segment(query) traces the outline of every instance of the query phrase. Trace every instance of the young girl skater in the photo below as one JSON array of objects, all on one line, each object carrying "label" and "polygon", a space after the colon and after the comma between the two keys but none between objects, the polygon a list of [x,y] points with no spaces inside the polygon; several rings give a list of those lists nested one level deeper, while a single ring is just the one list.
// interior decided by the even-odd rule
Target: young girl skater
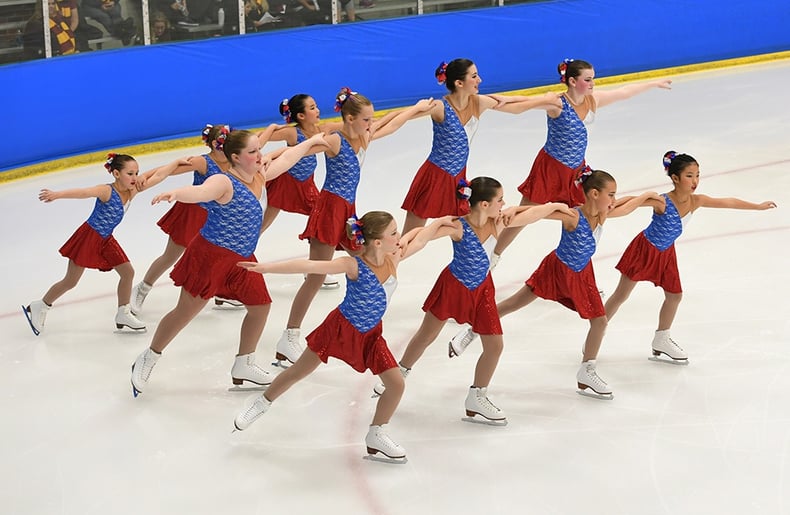
[{"label": "young girl skater", "polygon": [[[587,145],[587,126],[593,122],[598,109],[619,101],[627,99],[654,88],[671,89],[671,79],[661,79],[644,83],[630,84],[616,89],[600,91],[594,88],[595,73],[592,64],[582,60],[566,59],[557,66],[561,82],[566,85],[566,90],[561,97],[561,105],[546,110],[548,130],[546,143],[535,159],[528,177],[518,188],[522,196],[521,205],[554,201],[564,202],[572,207],[585,203],[585,195],[577,180],[581,171],[586,166],[585,157]],[[497,243],[493,257],[495,262],[523,228],[515,227],[504,231]],[[529,97],[508,96],[494,96],[502,102],[518,102]]]},{"label": "young girl skater", "polygon": [[176,307],[163,317],[157,328],[149,348],[139,355],[133,364],[131,381],[135,397],[145,388],[151,373],[162,352],[178,334],[202,309],[210,298],[221,292],[227,292],[246,306],[247,313],[242,323],[239,348],[231,373],[233,383],[239,385],[246,381],[261,385],[270,383],[270,374],[255,364],[255,351],[267,318],[271,301],[262,276],[248,272],[236,266],[237,261],[255,261],[254,251],[259,237],[263,209],[259,201],[265,184],[265,173],[272,177],[284,172],[313,146],[325,144],[320,134],[283,152],[264,169],[259,140],[252,132],[241,130],[229,133],[222,147],[230,166],[227,173],[216,173],[199,185],[188,186],[155,196],[151,203],[180,201],[187,203],[204,203],[208,212],[206,223],[192,240],[171,273],[175,285],[182,288]]},{"label": "young girl skater", "polygon": [[[393,133],[408,120],[432,107],[432,100],[422,100],[413,106],[388,115],[379,120],[373,121],[374,109],[372,103],[365,97],[344,87],[337,96],[335,109],[342,113],[342,128],[326,136],[327,147],[323,149],[326,161],[326,177],[321,191],[307,222],[306,228],[299,238],[309,240],[309,259],[314,260],[330,260],[336,249],[356,250],[357,246],[345,233],[346,220],[355,213],[356,193],[366,150],[372,141]],[[303,345],[299,340],[301,324],[313,299],[324,282],[324,274],[309,274],[295,295],[284,332],[276,346],[276,365],[284,366],[295,361],[302,353]]]},{"label": "young girl skater", "polygon": [[[169,236],[164,252],[151,263],[142,281],[135,285],[131,297],[132,311],[138,315],[142,312],[143,303],[154,284],[181,256],[187,246],[206,222],[207,212],[200,204],[177,202],[156,224]],[[207,124],[201,132],[202,140],[211,149],[208,153],[183,160],[179,160],[145,173],[140,179],[140,190],[147,189],[157,184],[169,176],[193,171],[193,185],[196,186],[204,183],[207,178],[217,173],[228,171],[230,164],[221,149],[221,147],[230,131],[230,126]]]},{"label": "young girl skater", "polygon": [[268,410],[273,401],[332,357],[342,360],[360,373],[368,369],[381,378],[387,389],[380,398],[369,430],[365,440],[369,456],[381,454],[387,459],[405,462],[406,456],[404,448],[392,440],[385,429],[398,405],[404,389],[404,381],[397,364],[382,335],[382,318],[397,283],[396,270],[400,262],[424,247],[450,218],[438,219],[424,229],[415,230],[401,238],[395,221],[388,212],[374,211],[366,214],[358,221],[352,217],[347,225],[348,236],[362,245],[362,252],[354,257],[346,256],[331,260],[293,260],[275,263],[239,263],[243,268],[262,273],[308,273],[312,274],[341,273],[346,274],[346,294],[342,302],[307,338],[307,348],[293,364],[275,378],[265,393],[251,399],[245,409],[236,416],[234,423],[237,430],[244,430]]},{"label": "young girl skater", "polygon": [[112,234],[124,215],[137,191],[135,187],[139,170],[136,160],[129,155],[109,153],[104,166],[114,179],[112,184],[103,184],[89,188],[80,188],[61,191],[41,190],[38,198],[45,203],[64,198],[79,199],[96,198],[94,209],[88,219],[58,251],[69,259],[65,277],[51,286],[42,298],[22,308],[34,334],[38,335],[43,331],[48,311],[57,299],[76,286],[87,267],[104,271],[115,270],[120,277],[117,289],[118,309],[115,319],[117,330],[126,327],[135,330],[145,330],[145,325],[132,314],[129,304],[134,274],[134,270],[127,256]]},{"label": "young girl skater", "polygon": [[487,108],[516,114],[535,107],[549,108],[560,105],[557,95],[552,93],[541,97],[521,97],[518,104],[500,102],[489,96],[479,94],[479,86],[482,80],[475,65],[471,60],[460,58],[440,65],[435,72],[439,84],[445,84],[449,93],[429,111],[433,127],[433,138],[431,152],[413,180],[402,207],[407,212],[403,232],[425,225],[426,219],[449,215],[459,216],[469,214],[469,201],[456,194],[458,190],[467,186],[466,169],[471,141],[476,132],[480,116]]},{"label": "young girl skater", "polygon": [[670,336],[670,330],[682,297],[682,290],[674,244],[691,218],[692,213],[700,207],[760,210],[775,209],[776,205],[772,200],[757,204],[735,198],[716,198],[694,193],[699,183],[700,172],[698,163],[692,156],[669,151],[663,157],[664,169],[673,183],[673,190],[662,195],[666,205],[655,207],[651,223],[644,231],[637,235],[624,252],[616,267],[622,273],[617,287],[605,304],[606,317],[611,320],[621,306],[629,297],[638,281],[649,281],[663,289],[665,298],[659,312],[658,326],[652,341],[652,360],[688,365],[688,355]]},{"label": "young girl skater", "polygon": [[[556,250],[545,257],[537,269],[518,292],[497,304],[499,316],[504,316],[529,304],[538,297],[556,301],[578,313],[580,317],[589,320],[590,326],[585,342],[582,364],[577,374],[578,393],[608,399],[613,397],[611,388],[597,375],[595,363],[606,327],[607,320],[599,291],[595,281],[591,258],[595,251],[602,227],[607,218],[626,215],[641,205],[660,206],[664,201],[657,193],[647,192],[637,197],[624,198],[615,204],[616,182],[606,171],[584,171],[581,176],[585,199],[584,204],[569,213],[562,211],[551,214],[546,218],[560,220],[562,224],[561,240]],[[459,355],[477,336],[473,328],[458,333],[451,343],[451,355]],[[592,390],[593,394],[588,393],[587,389]]]},{"label": "young girl skater", "polygon": [[[504,204],[502,186],[497,180],[486,177],[477,177],[471,181],[470,212],[439,231],[436,237],[449,236],[453,243],[453,259],[440,275],[422,307],[425,314],[422,324],[410,341],[399,363],[402,373],[406,376],[428,347],[437,337],[449,318],[453,318],[459,323],[469,323],[482,340],[483,351],[478,360],[472,384],[465,400],[466,420],[475,421],[474,417],[479,414],[485,422],[503,425],[507,423],[505,414],[488,399],[487,391],[503,348],[502,330],[495,303],[495,288],[489,269],[489,255],[497,236],[506,225],[527,225],[558,211],[570,214],[570,209],[565,204],[556,203],[527,207],[514,207],[502,212]],[[378,394],[382,391],[382,384],[373,390]]]}]

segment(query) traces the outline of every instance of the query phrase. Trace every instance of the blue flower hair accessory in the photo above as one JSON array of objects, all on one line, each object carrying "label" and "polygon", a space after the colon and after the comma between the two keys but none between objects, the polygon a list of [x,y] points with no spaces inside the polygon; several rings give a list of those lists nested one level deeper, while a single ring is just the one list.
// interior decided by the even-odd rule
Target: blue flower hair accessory
[{"label": "blue flower hair accessory", "polygon": [[583,184],[592,174],[593,170],[589,165],[585,165],[580,171],[575,181],[576,184],[579,185]]},{"label": "blue flower hair accessory", "polygon": [[677,153],[674,151],[669,151],[664,155],[663,160],[663,165],[666,172],[668,172],[671,165],[673,159],[676,157]]},{"label": "blue flower hair accessory", "polygon": [[280,112],[284,119],[286,123],[291,123],[292,119],[289,106],[289,102],[287,98],[283,99],[280,105]]},{"label": "blue flower hair accessory", "polygon": [[106,160],[104,164],[104,166],[108,172],[112,172],[112,167],[114,160],[117,155],[116,153],[112,152],[107,154]]},{"label": "blue flower hair accessory", "polygon": [[566,83],[566,72],[568,65],[574,61],[574,59],[568,58],[567,58],[563,60],[563,62],[559,65],[560,81],[562,83]]},{"label": "blue flower hair accessory", "polygon": [[458,198],[462,200],[469,200],[472,194],[472,190],[468,183],[464,179],[460,179],[458,183],[456,193]]},{"label": "blue flower hair accessory", "polygon": [[437,68],[435,72],[435,76],[439,85],[446,83],[446,72],[448,63],[443,61]]},{"label": "blue flower hair accessory", "polygon": [[347,224],[354,240],[358,245],[362,245],[366,242],[362,231],[363,223],[361,220],[357,219],[356,215],[355,215],[347,219]]},{"label": "blue flower hair accessory", "polygon": [[347,87],[342,87],[336,98],[336,102],[334,108],[334,112],[340,112],[343,106],[348,99],[350,97],[358,93],[354,91]]}]

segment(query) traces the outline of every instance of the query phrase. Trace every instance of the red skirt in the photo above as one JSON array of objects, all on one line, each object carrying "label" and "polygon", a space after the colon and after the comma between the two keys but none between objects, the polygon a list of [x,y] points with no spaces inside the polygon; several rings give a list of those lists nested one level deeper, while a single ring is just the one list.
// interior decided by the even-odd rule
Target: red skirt
[{"label": "red skirt", "polygon": [[340,359],[360,373],[370,369],[373,374],[378,375],[387,370],[399,367],[396,360],[389,349],[385,340],[382,335],[382,322],[364,334],[359,332],[342,314],[336,307],[319,326],[306,337],[308,347],[315,352],[325,364],[329,357]]},{"label": "red skirt", "polygon": [[544,299],[556,301],[575,311],[584,319],[590,319],[605,316],[605,311],[596,282],[591,260],[581,272],[575,272],[561,262],[554,251],[543,259],[538,268],[526,282],[535,294]]},{"label": "red skirt", "polygon": [[168,211],[156,224],[171,238],[170,239],[179,246],[186,247],[204,225],[207,219],[207,212],[202,206],[195,204],[176,202]]},{"label": "red skirt", "polygon": [[469,200],[457,198],[458,183],[461,179],[466,180],[466,168],[462,169],[460,173],[454,177],[433,163],[426,160],[415,176],[402,206],[403,209],[425,219],[436,218],[449,215],[462,216],[470,212]]},{"label": "red skirt", "polygon": [[581,185],[576,185],[576,180],[585,163],[575,170],[568,167],[552,157],[542,148],[536,157],[528,177],[518,188],[523,197],[537,204],[543,204],[549,202],[562,202],[572,207],[584,204],[585,196]]},{"label": "red skirt", "polygon": [[485,335],[499,335],[503,334],[495,299],[495,288],[490,272],[484,281],[474,290],[470,290],[459,281],[451,272],[449,268],[445,268],[440,275],[422,307],[423,311],[429,312],[441,320],[452,318],[460,324],[470,324],[474,332]]},{"label": "red skirt", "polygon": [[64,256],[68,258],[77,265],[84,268],[97,269],[104,272],[109,271],[122,264],[129,262],[128,257],[111,233],[107,238],[103,238],[85,221],[58,251]]},{"label": "red skirt", "polygon": [[328,191],[322,190],[314,207],[308,219],[306,227],[303,233],[299,235],[299,239],[315,239],[324,244],[333,246],[338,250],[357,250],[361,247],[349,238],[346,232],[347,221],[351,216],[355,216],[355,206],[344,199]]},{"label": "red skirt", "polygon": [[184,253],[174,267],[170,275],[176,286],[181,287],[193,296],[208,299],[216,295],[237,300],[246,305],[259,305],[270,304],[271,300],[262,274],[249,271],[236,265],[241,261],[257,261],[254,255],[245,257],[209,242],[199,233],[187,247]]},{"label": "red skirt", "polygon": [[266,183],[267,197],[269,206],[288,212],[309,215],[318,197],[319,193],[312,176],[301,182],[288,173],[287,172]]},{"label": "red skirt", "polygon": [[632,281],[648,281],[670,293],[681,294],[682,290],[674,244],[662,251],[649,242],[642,231],[631,241],[615,268]]}]

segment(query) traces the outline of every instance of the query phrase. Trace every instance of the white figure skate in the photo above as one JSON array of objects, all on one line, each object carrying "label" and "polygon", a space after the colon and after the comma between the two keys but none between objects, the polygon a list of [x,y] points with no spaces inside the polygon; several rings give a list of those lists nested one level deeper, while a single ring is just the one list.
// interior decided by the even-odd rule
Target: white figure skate
[{"label": "white figure skate", "polygon": [[596,371],[596,365],[595,360],[590,360],[582,363],[580,368],[577,373],[577,383],[579,390],[576,391],[581,395],[599,399],[609,400],[613,399],[613,394],[611,389],[606,382],[599,377]]},{"label": "white figure skate", "polygon": [[406,453],[404,448],[392,440],[385,430],[386,425],[377,426],[372,424],[365,439],[368,454],[364,458],[374,461],[378,461],[386,463],[403,464],[407,462]]},{"label": "white figure skate", "polygon": [[244,308],[244,304],[238,300],[226,298],[215,296],[214,299],[215,308],[220,309],[229,309],[233,310],[240,309]]},{"label": "white figure skate", "polygon": [[669,336],[669,330],[656,331],[652,344],[652,356],[647,359],[654,361],[679,365],[689,365],[687,353]]},{"label": "white figure skate", "polygon": [[490,259],[489,272],[493,272],[499,262],[501,258],[501,255],[494,252],[492,252]]},{"label": "white figure skate", "polygon": [[338,289],[340,285],[337,276],[332,274],[327,274],[320,289],[327,290],[331,290]]},{"label": "white figure skate", "polygon": [[[371,398],[377,398],[381,396],[385,392],[386,388],[383,383],[379,383],[373,387],[373,392],[374,392]],[[411,370],[404,367],[399,364],[399,368],[405,380]]]},{"label": "white figure skate", "polygon": [[268,411],[272,403],[262,394],[248,398],[245,402],[245,408],[237,414],[234,420],[234,425],[236,430],[241,431],[245,430],[261,416]]},{"label": "white figure skate", "polygon": [[[504,412],[492,403],[487,396],[487,387],[470,387],[465,403],[466,416],[462,420],[469,422],[498,426],[503,426],[507,425],[507,420]],[[482,418],[475,418],[478,414]]]},{"label": "white figure skate", "polygon": [[[229,391],[247,391],[262,390],[272,382],[272,375],[267,371],[263,369],[255,363],[255,354],[249,354],[236,356],[234,362],[231,372],[232,380],[234,387],[229,388]],[[244,386],[244,381],[255,384],[255,386]]]},{"label": "white figure skate", "polygon": [[148,381],[155,365],[162,355],[157,353],[147,347],[136,359],[131,368],[131,381],[134,397],[136,397],[142,392]]},{"label": "white figure skate", "polygon": [[143,281],[141,281],[133,287],[130,302],[131,306],[131,310],[134,315],[138,315],[142,312],[143,304],[149,292],[151,291],[152,287]]},{"label": "white figure skate", "polygon": [[283,368],[287,368],[297,360],[304,351],[304,347],[300,341],[300,328],[287,328],[283,333],[276,346],[275,360],[271,365]]},{"label": "white figure skate", "polygon": [[146,325],[138,319],[132,312],[130,304],[126,304],[119,307],[115,318],[116,329],[122,330],[125,327],[140,332],[146,332]]},{"label": "white figure skate", "polygon": [[32,301],[28,306],[22,306],[23,313],[24,313],[32,331],[37,337],[43,331],[47,314],[51,306],[47,305],[43,300]]},{"label": "white figure skate", "polygon": [[473,331],[471,328],[463,329],[456,334],[450,341],[448,345],[448,355],[450,358],[460,356],[472,342],[476,340],[479,335]]}]

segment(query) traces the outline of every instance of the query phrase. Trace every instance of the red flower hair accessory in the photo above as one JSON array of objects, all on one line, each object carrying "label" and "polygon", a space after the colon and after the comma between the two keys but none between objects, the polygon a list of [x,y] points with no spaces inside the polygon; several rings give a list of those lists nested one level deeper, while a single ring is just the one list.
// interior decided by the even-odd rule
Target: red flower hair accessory
[{"label": "red flower hair accessory", "polygon": [[357,219],[356,215],[355,215],[347,219],[347,224],[354,240],[358,245],[362,245],[366,242],[362,231],[363,223],[361,220]]},{"label": "red flower hair accessory", "polygon": [[201,138],[204,143],[208,143],[209,136],[210,132],[214,125],[210,124],[206,124],[201,133]]},{"label": "red flower hair accessory", "polygon": [[336,98],[336,102],[334,108],[334,112],[340,112],[343,106],[350,96],[356,95],[358,93],[351,90],[347,87],[342,87]]},{"label": "red flower hair accessory", "polygon": [[106,160],[104,164],[105,169],[109,172],[112,172],[112,167],[114,160],[118,153],[114,153],[112,152],[107,154]]},{"label": "red flower hair accessory", "polygon": [[443,61],[435,71],[435,76],[439,85],[446,83],[446,72],[448,63]]},{"label": "red flower hair accessory", "polygon": [[279,108],[280,113],[283,117],[286,123],[291,123],[292,119],[289,106],[289,102],[287,98],[283,99],[280,105],[280,110]]},{"label": "red flower hair accessory", "polygon": [[567,58],[563,60],[563,61],[558,67],[560,75],[560,82],[562,83],[566,83],[566,72],[568,64],[573,63],[574,59]]}]

